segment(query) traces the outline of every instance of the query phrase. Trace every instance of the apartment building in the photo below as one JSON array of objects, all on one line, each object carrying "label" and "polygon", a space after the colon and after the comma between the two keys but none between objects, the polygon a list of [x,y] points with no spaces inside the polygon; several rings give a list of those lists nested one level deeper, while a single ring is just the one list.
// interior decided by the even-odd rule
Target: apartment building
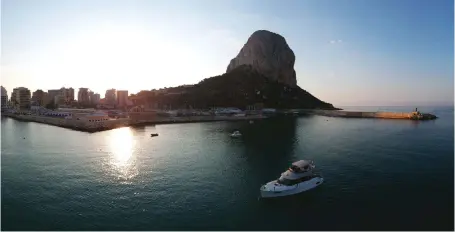
[{"label": "apartment building", "polygon": [[16,99],[11,99],[15,101],[14,104],[15,107],[19,109],[29,109],[30,107],[31,93],[29,89],[24,87],[20,87],[13,89],[13,94],[15,98]]},{"label": "apartment building", "polygon": [[123,107],[127,106],[128,102],[128,91],[126,90],[118,90],[117,93],[117,102],[116,100],[117,106],[122,107]]},{"label": "apartment building", "polygon": [[110,105],[115,105],[116,103],[116,97],[117,93],[116,89],[110,89],[106,91],[105,96],[105,104]]},{"label": "apartment building", "polygon": [[100,94],[96,93],[94,95],[93,93],[93,98],[91,98],[91,103],[94,104],[99,104],[100,100]]},{"label": "apartment building", "polygon": [[87,88],[79,88],[78,97],[78,102],[82,104],[89,104],[90,102],[89,93],[89,89]]},{"label": "apartment building", "polygon": [[32,97],[32,101],[37,102],[35,103],[39,106],[45,106],[49,101],[48,97],[48,93],[43,91],[44,90],[39,89],[34,92],[33,91]]},{"label": "apartment building", "polygon": [[48,90],[48,98],[46,104],[50,103],[51,101],[54,104],[56,104],[55,99],[56,96],[60,95],[61,91],[60,89],[55,89],[53,90]]},{"label": "apartment building", "polygon": [[1,103],[1,108],[6,108],[8,103],[8,97],[6,89],[2,86],[0,86],[1,88],[1,100],[0,105]]}]

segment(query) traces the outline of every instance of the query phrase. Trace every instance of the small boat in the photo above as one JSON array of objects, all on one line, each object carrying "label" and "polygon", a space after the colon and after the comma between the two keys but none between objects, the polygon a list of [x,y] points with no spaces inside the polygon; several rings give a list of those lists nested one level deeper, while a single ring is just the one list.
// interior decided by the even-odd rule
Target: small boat
[{"label": "small boat", "polygon": [[238,131],[234,131],[231,135],[231,137],[238,138],[236,137],[240,137],[243,135]]},{"label": "small boat", "polygon": [[313,161],[307,160],[301,160],[296,162],[292,163],[291,167],[285,172],[281,174],[281,176],[277,180],[271,181],[264,185],[260,189],[260,193],[262,198],[269,198],[285,196],[294,195],[314,188],[318,186],[323,183],[324,179],[320,174],[315,174],[313,171],[315,168]]},{"label": "small boat", "polygon": [[158,136],[158,133],[153,133],[152,132],[151,137],[155,137]]},{"label": "small boat", "polygon": [[255,122],[252,120],[250,120],[249,123],[252,124]]}]

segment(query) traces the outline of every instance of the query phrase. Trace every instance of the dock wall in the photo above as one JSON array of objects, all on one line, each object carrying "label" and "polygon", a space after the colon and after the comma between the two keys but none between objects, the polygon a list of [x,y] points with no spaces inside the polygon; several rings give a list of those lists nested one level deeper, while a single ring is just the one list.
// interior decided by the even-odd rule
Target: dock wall
[{"label": "dock wall", "polygon": [[344,117],[348,117],[365,118],[381,118],[400,119],[408,119],[412,116],[411,115],[410,113],[406,113],[398,112],[400,113],[392,112],[352,112],[344,111],[340,111],[336,113],[336,115]]}]

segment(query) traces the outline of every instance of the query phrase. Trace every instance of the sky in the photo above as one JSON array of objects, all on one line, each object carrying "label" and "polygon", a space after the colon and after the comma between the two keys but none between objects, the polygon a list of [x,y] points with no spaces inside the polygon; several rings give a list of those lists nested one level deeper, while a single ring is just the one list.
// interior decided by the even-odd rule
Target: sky
[{"label": "sky", "polygon": [[10,93],[14,87],[24,86],[33,91],[40,89],[46,90],[64,87],[86,87],[103,95],[108,88],[125,89],[132,93],[142,90],[198,83],[202,79],[224,73],[231,59],[236,56],[251,34],[257,30],[267,30],[283,35],[296,56],[295,67],[298,85],[320,99],[338,106],[453,105],[454,93],[454,0],[288,0],[284,1],[260,0],[128,0],[1,0],[1,84]]}]

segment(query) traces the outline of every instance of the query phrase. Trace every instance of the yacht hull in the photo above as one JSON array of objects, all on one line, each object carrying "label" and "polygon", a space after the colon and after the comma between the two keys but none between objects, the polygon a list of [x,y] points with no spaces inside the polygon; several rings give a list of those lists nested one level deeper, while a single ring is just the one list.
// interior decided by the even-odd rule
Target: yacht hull
[{"label": "yacht hull", "polygon": [[298,194],[307,191],[316,187],[322,184],[324,180],[322,177],[315,177],[307,181],[291,186],[275,185],[276,181],[272,181],[261,187],[260,192],[262,198],[270,198],[288,196]]}]

